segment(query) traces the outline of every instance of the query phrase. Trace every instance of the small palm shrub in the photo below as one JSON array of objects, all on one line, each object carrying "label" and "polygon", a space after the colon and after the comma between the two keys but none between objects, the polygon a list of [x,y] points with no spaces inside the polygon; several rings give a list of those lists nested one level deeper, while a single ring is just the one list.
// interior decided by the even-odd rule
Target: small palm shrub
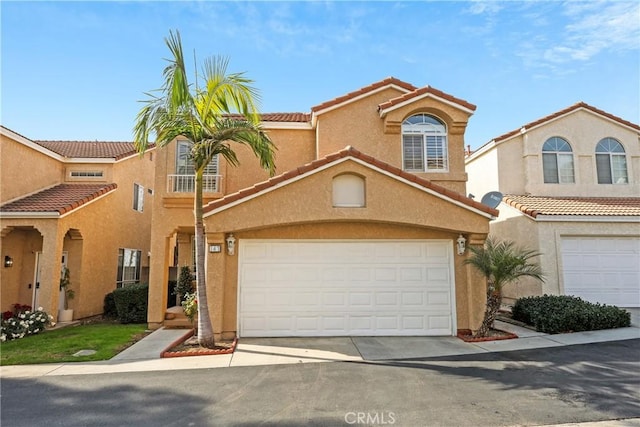
[{"label": "small palm shrub", "polygon": [[590,303],[578,297],[562,295],[545,295],[541,296],[520,298],[516,301],[512,309],[512,315],[514,319],[535,327],[537,331],[551,334],[627,327],[631,324],[630,313],[615,306]]}]

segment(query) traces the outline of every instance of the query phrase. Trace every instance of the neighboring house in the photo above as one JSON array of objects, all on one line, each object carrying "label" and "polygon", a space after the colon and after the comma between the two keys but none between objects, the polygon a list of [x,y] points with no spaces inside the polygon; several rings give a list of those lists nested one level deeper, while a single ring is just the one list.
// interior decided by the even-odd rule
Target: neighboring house
[{"label": "neighboring house", "polygon": [[[277,175],[269,179],[248,148],[236,146],[241,165],[235,169],[219,158],[212,162],[205,181],[206,264],[209,302],[216,336],[455,335],[458,329],[476,329],[481,320],[485,303],[484,279],[463,262],[469,253],[464,244],[482,245],[489,231],[489,223],[499,212],[465,196],[467,177],[464,164],[464,131],[476,106],[430,87],[419,88],[394,78],[386,79],[312,108],[310,113],[262,114],[262,123],[277,147]],[[189,142],[181,139],[156,152],[148,319],[151,327],[161,327],[172,298],[167,283],[178,266],[193,266],[193,169],[187,157]]]},{"label": "neighboring house", "polygon": [[121,286],[145,280],[148,275],[148,258],[150,247],[150,225],[153,194],[154,147],[140,157],[130,142],[34,141],[0,125],[0,202],[1,254],[2,258],[0,295],[2,311],[9,310],[14,303],[42,307],[55,317],[63,303],[59,287],[62,266],[68,267],[75,297],[70,303],[75,319],[103,313],[104,295]]},{"label": "neighboring house", "polygon": [[530,295],[553,294],[575,295],[590,301],[629,307],[640,307],[640,126],[583,103],[579,103],[493,139],[466,158],[466,168],[469,178],[468,191],[478,198],[491,191],[503,192],[499,218],[491,223],[491,235],[511,240],[542,253],[540,261],[547,280],[544,284],[528,282],[505,289],[505,297],[516,298]]}]

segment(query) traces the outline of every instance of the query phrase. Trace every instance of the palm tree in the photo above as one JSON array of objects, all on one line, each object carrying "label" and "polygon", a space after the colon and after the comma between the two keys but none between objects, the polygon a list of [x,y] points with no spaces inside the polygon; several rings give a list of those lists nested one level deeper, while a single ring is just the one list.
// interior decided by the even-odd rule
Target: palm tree
[{"label": "palm tree", "polygon": [[474,337],[483,337],[487,336],[494,323],[497,314],[502,302],[502,290],[504,286],[526,276],[544,281],[540,266],[530,260],[538,256],[537,252],[516,247],[515,243],[511,241],[498,241],[488,238],[483,247],[469,246],[471,256],[464,262],[473,266],[483,274],[487,281],[487,302],[483,321],[480,327],[475,333]]},{"label": "palm tree", "polygon": [[238,159],[230,144],[234,142],[250,147],[259,160],[261,166],[273,175],[275,171],[274,154],[275,146],[260,126],[257,105],[259,96],[250,79],[246,78],[243,73],[227,74],[228,59],[224,57],[207,58],[204,62],[201,75],[195,74],[195,88],[188,81],[180,35],[177,31],[164,40],[173,55],[163,72],[164,82],[157,96],[147,92],[148,99],[137,115],[134,131],[134,143],[138,152],[143,153],[148,147],[151,134],[155,134],[155,142],[158,147],[163,147],[180,137],[185,137],[193,143],[190,158],[193,162],[195,171],[194,208],[196,255],[196,278],[198,302],[198,341],[200,345],[212,348],[215,344],[214,333],[208,309],[207,291],[205,269],[205,242],[203,216],[203,179],[204,171],[215,155],[221,155],[233,166],[238,166]]}]

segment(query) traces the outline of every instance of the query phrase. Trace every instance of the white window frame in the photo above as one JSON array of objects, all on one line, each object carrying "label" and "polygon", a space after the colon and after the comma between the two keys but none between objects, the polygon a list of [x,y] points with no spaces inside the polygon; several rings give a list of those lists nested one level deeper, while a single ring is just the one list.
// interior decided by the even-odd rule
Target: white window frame
[{"label": "white window frame", "polygon": [[[446,124],[440,119],[434,115],[423,113],[419,113],[406,118],[402,125],[402,164],[403,170],[410,172],[428,173],[435,172],[441,173],[449,171],[448,146],[448,134]],[[415,144],[420,142],[421,146],[420,159],[410,159],[406,157],[409,143]],[[412,162],[414,166],[408,165],[408,162]],[[407,141],[411,136],[413,141]],[[422,163],[416,167],[416,163]]]},{"label": "white window frame", "polygon": [[[629,184],[629,177],[628,166],[626,156],[626,152],[623,145],[617,140],[610,137],[606,137],[599,141],[595,148],[596,170],[596,179],[598,184],[619,184]],[[601,182],[601,172],[607,172],[611,182]],[[608,170],[601,170],[600,167],[605,167],[598,159],[602,159],[608,156],[607,166]],[[618,148],[623,151],[613,151]]]},{"label": "white window frame", "polygon": [[[542,148],[543,183],[548,184],[571,184],[575,183],[575,170],[572,147],[568,141],[561,137],[555,136],[546,140]],[[548,170],[547,163],[553,159],[555,172],[556,181],[547,176],[546,171]]]},{"label": "white window frame", "polygon": [[[193,143],[188,140],[177,140],[175,172],[177,177],[184,177],[189,179],[184,179],[176,180],[177,185],[181,188],[180,192],[193,192],[195,183],[195,169],[192,161],[189,156]],[[217,153],[211,160],[205,169],[203,176],[203,192],[219,192],[218,186],[219,156]],[[193,175],[193,181],[189,181]]]},{"label": "white window frame", "polygon": [[133,197],[133,209],[139,212],[143,212],[144,204],[144,198],[145,190],[143,186],[134,182]]},{"label": "white window frame", "polygon": [[118,266],[116,282],[116,287],[119,288],[129,285],[139,283],[141,270],[141,256],[142,252],[141,250],[125,248],[120,248],[118,251]]}]

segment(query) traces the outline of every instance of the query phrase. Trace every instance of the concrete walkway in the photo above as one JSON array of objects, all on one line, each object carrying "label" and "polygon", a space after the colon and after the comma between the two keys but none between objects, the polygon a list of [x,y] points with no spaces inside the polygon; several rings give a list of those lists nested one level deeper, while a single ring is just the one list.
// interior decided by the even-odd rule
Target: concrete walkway
[{"label": "concrete walkway", "polygon": [[633,339],[640,339],[640,329],[635,321],[632,327],[607,330],[550,335],[498,321],[496,327],[516,334],[520,338],[507,340],[467,343],[456,337],[349,337],[307,338],[240,338],[234,353],[225,355],[160,358],[160,353],[189,331],[178,329],[159,329],[108,361],[6,366],[0,367],[0,378],[23,378],[47,376],[195,369],[343,361],[411,359],[520,350]]}]

